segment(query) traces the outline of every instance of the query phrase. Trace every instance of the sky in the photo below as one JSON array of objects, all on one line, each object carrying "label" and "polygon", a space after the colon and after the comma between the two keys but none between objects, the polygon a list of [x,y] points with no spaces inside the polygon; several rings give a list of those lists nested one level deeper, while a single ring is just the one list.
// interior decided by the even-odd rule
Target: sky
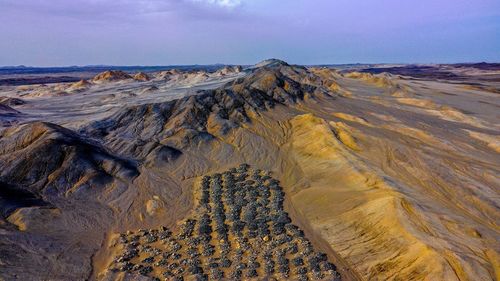
[{"label": "sky", "polygon": [[296,64],[387,63],[413,63],[500,62],[500,0],[211,0],[0,0],[0,65],[58,66],[81,65],[164,65],[225,63],[230,64],[253,64],[268,58],[277,58]]}]

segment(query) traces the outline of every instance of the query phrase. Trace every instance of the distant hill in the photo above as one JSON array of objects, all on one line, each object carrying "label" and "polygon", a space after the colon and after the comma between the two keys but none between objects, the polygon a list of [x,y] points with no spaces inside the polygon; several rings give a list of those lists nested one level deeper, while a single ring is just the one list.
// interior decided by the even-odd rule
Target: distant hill
[{"label": "distant hill", "polygon": [[213,65],[182,65],[160,66],[108,66],[104,65],[92,66],[47,67],[10,66],[0,67],[0,86],[5,85],[19,85],[42,84],[69,82],[76,82],[85,79],[89,79],[100,73],[107,71],[121,71],[129,73],[133,73],[142,72],[146,73],[176,69],[186,71],[201,70],[209,72],[214,72],[223,68],[229,65],[218,64]]}]

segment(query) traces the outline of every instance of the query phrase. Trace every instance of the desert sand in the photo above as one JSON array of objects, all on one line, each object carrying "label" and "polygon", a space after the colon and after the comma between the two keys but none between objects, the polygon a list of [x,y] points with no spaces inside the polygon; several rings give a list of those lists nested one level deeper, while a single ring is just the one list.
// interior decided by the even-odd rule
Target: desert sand
[{"label": "desert sand", "polygon": [[[482,69],[439,66],[462,75],[459,80],[385,73],[373,74],[358,69],[346,71],[328,67],[310,67],[294,66],[278,60],[268,60],[251,67],[229,67],[215,71],[167,71],[148,73],[107,72],[76,83],[0,86],[0,253],[0,279],[11,280],[149,280],[162,272],[156,267],[152,273],[117,269],[117,259],[123,249],[117,243],[121,234],[164,228],[179,233],[185,220],[197,215],[201,179],[248,163],[252,169],[268,171],[284,191],[284,208],[294,226],[302,231],[317,254],[323,252],[343,280],[500,280],[500,99],[498,94],[500,71],[487,70],[487,80],[481,78]],[[309,269],[305,276],[312,280],[336,275],[317,276]],[[258,276],[263,279],[267,273],[259,268]]]}]

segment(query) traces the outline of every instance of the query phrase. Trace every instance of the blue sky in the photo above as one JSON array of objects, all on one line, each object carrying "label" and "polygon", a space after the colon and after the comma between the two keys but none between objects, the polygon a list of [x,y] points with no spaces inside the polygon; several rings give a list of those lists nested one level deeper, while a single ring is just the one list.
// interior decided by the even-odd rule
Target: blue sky
[{"label": "blue sky", "polygon": [[251,64],[267,58],[279,58],[296,64],[403,62],[410,63],[500,61],[500,0],[406,0],[179,0],[0,0],[0,65],[32,65],[41,66],[98,64],[129,65],[205,64],[216,63]]}]

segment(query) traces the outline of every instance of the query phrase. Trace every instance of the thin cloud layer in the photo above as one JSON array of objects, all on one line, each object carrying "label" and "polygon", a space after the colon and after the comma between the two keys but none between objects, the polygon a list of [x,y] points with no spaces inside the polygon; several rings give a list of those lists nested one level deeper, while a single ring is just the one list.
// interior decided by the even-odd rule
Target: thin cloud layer
[{"label": "thin cloud layer", "polygon": [[239,0],[192,0],[193,2],[200,3],[204,3],[212,5],[221,6],[219,7],[233,8],[241,5],[243,1]]}]

